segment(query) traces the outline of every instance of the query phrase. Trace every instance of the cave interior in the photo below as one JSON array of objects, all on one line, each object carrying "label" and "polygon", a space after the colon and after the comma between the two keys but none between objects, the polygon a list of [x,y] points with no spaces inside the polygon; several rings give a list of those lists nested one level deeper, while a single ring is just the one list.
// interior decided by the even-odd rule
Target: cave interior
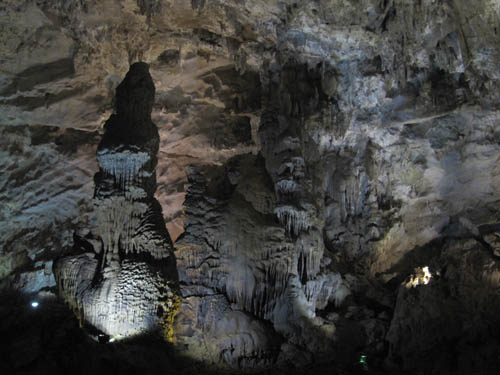
[{"label": "cave interior", "polygon": [[0,4],[0,331],[4,349],[0,353],[0,374],[323,374],[494,375],[500,367],[500,18],[500,0],[284,0],[2,0]]}]

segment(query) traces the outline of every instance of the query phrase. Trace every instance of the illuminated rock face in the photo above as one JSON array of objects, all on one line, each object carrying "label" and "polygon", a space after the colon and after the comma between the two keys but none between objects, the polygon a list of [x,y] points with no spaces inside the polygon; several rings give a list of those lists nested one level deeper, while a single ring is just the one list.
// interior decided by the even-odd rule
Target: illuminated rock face
[{"label": "illuminated rock face", "polygon": [[[370,367],[376,359],[407,369],[429,363],[442,363],[443,373],[485,373],[465,365],[484,363],[500,345],[496,270],[500,253],[500,77],[498,66],[500,47],[499,0],[410,1],[406,0],[230,1],[131,0],[63,1],[2,0],[6,21],[0,24],[0,172],[1,225],[0,282],[30,292],[54,287],[51,262],[76,241],[75,253],[59,261],[55,269],[68,301],[95,326],[129,335],[146,328],[157,300],[169,299],[162,285],[172,263],[164,250],[164,230],[155,193],[174,243],[183,301],[171,332],[184,354],[221,367],[253,369],[276,365],[299,366],[323,359],[358,363],[361,349]],[[147,80],[136,88],[140,96],[114,91],[132,62],[147,61],[157,90],[152,106]],[[91,177],[97,169],[95,151],[113,107],[119,108],[106,127],[106,135],[98,151],[99,172],[93,202]],[[150,107],[160,137],[156,187],[153,176],[157,134],[147,124]],[[445,353],[426,362],[422,354]],[[144,307],[123,311],[122,305]],[[121,279],[135,280],[124,287]],[[465,355],[473,345],[475,356]]]},{"label": "illuminated rock face", "polygon": [[71,255],[58,260],[55,266],[55,273],[60,295],[67,301],[84,324],[88,324],[115,338],[128,337],[163,328],[168,339],[171,334],[169,325],[177,309],[178,299],[177,273],[172,244],[164,223],[160,206],[153,195],[156,188],[156,169],[159,138],[157,130],[150,117],[154,96],[154,85],[145,62],[132,65],[124,80],[116,89],[116,114],[112,115],[105,126],[105,132],[97,151],[100,170],[95,176],[94,204],[97,220],[97,232],[78,239],[73,250],[77,255]]},{"label": "illuminated rock face", "polygon": [[[263,367],[272,363],[286,364],[292,361],[303,364],[310,360],[311,352],[318,360],[337,354],[338,333],[334,321],[318,311],[339,306],[351,292],[348,283],[324,256],[325,250],[322,228],[325,218],[321,209],[323,202],[324,171],[321,164],[317,165],[317,174],[313,175],[309,166],[316,162],[301,145],[300,130],[301,118],[311,115],[316,108],[310,102],[316,99],[309,94],[317,88],[305,67],[291,65],[270,74],[270,83],[263,99],[265,105],[260,132],[262,149],[260,156],[244,155],[232,159],[224,169],[220,169],[210,176],[204,176],[196,167],[191,170],[185,205],[186,222],[184,237],[176,242],[180,281],[184,284],[182,291],[186,299],[179,316],[184,317],[178,327],[178,342],[190,347],[201,340],[210,350],[203,354],[235,369],[250,365],[254,368]],[[239,333],[234,333],[219,327],[199,332],[192,329],[196,322],[216,314],[222,322],[237,312],[252,317],[252,326],[241,319]],[[208,302],[214,295],[226,302],[227,308],[221,310]],[[292,108],[282,98],[291,95]],[[247,332],[253,332],[252,340],[244,340]],[[322,104],[326,104],[327,96],[322,93]],[[211,353],[223,352],[222,359]],[[299,91],[299,86],[306,88],[307,92]],[[193,306],[202,305],[203,309],[194,309]],[[231,340],[221,340],[226,334]]]}]

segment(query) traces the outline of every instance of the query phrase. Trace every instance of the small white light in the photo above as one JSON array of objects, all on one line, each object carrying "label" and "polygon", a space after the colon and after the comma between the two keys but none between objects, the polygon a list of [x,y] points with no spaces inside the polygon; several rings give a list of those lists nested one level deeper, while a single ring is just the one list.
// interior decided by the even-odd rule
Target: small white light
[{"label": "small white light", "polygon": [[424,273],[423,282],[426,286],[429,283],[432,276],[431,272],[429,271],[429,267],[427,266],[422,269]]},{"label": "small white light", "polygon": [[33,308],[37,308],[39,305],[39,303],[35,301],[33,302],[31,302],[32,309]]},{"label": "small white light", "polygon": [[432,277],[432,273],[430,271],[428,266],[424,266],[426,267],[415,269],[416,273],[415,275],[410,275],[409,281],[405,284],[407,288],[411,288],[416,287],[420,285],[428,285]]},{"label": "small white light", "polygon": [[116,341],[116,339],[114,338],[112,338],[108,341],[111,343]]}]

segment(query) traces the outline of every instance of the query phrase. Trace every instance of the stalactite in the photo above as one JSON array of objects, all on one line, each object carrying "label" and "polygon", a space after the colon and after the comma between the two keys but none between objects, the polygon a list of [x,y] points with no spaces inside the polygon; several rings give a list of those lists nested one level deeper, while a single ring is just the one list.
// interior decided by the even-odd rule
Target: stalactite
[{"label": "stalactite", "polygon": [[285,226],[287,233],[297,236],[302,232],[310,229],[311,225],[311,221],[307,212],[298,209],[292,206],[285,205],[277,207],[274,211],[278,218],[281,224]]}]

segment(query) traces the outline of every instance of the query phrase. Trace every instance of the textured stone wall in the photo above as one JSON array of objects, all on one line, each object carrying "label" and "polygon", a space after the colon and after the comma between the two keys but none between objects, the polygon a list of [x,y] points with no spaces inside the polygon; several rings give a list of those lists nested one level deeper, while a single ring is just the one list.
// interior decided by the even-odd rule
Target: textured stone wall
[{"label": "textured stone wall", "polygon": [[[500,151],[499,79],[500,5],[497,0],[409,1],[404,0],[236,1],[6,1],[1,6],[6,19],[0,25],[0,113],[2,166],[1,266],[2,284],[33,291],[53,288],[52,261],[65,249],[85,238],[105,262],[82,256],[76,264],[91,273],[113,263],[117,256],[147,253],[159,260],[162,253],[147,246],[163,239],[160,207],[152,200],[146,205],[140,197],[157,198],[174,244],[183,301],[172,331],[182,353],[218,367],[254,369],[275,365],[296,366],[326,359],[349,366],[367,354],[369,368],[460,373],[488,372],[498,364],[498,291]],[[99,147],[95,212],[92,205],[90,176],[95,172],[95,147],[113,110],[115,89],[133,62],[147,61],[156,90],[154,102],[148,104],[159,133],[158,145],[121,149],[116,144]],[[159,147],[155,192],[152,179],[137,190],[130,179]],[[147,211],[155,224],[136,234]],[[128,261],[123,269],[135,274]],[[89,231],[104,240],[95,242]],[[124,226],[119,216],[130,218]],[[117,135],[135,134],[131,129]]]}]

